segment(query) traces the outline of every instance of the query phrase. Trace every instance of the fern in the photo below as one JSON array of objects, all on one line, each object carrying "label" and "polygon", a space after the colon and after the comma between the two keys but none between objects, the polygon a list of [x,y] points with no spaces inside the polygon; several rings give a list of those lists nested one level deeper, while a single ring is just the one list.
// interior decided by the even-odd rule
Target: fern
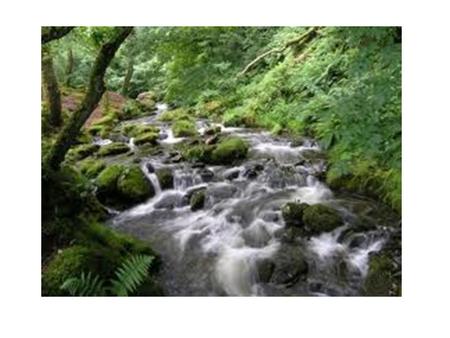
[{"label": "fern", "polygon": [[148,269],[153,261],[153,257],[144,255],[136,255],[130,257],[124,261],[120,267],[116,270],[115,274],[117,278],[111,281],[112,285],[112,292],[119,296],[128,296],[128,294],[135,292],[138,286],[142,284],[146,277]]},{"label": "fern", "polygon": [[104,283],[98,275],[92,275],[90,271],[87,275],[83,272],[82,272],[80,277],[75,277],[67,279],[62,285],[60,289],[68,291],[70,295],[75,296],[101,296],[105,294],[105,289],[103,285]]},{"label": "fern", "polygon": [[154,257],[146,255],[134,255],[126,259],[115,271],[116,279],[109,279],[109,286],[105,286],[105,281],[101,279],[98,275],[94,275],[90,272],[86,274],[83,271],[79,277],[73,277],[69,278],[61,285],[61,289],[66,291],[72,296],[104,296],[109,292],[114,295],[119,296],[127,296],[135,292],[140,285],[144,282]]}]

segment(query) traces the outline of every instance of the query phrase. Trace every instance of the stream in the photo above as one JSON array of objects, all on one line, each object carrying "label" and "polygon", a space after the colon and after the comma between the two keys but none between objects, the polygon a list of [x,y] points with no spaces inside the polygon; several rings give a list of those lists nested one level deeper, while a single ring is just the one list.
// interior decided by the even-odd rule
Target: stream
[{"label": "stream", "polygon": [[[157,121],[157,116],[168,108],[160,103],[156,114],[129,122],[158,125],[161,129],[161,144],[164,150],[159,155],[143,158],[140,164],[144,172],[155,188],[155,196],[143,203],[118,213],[109,221],[108,225],[147,241],[161,256],[163,263],[158,279],[167,295],[182,296],[355,296],[360,294],[361,287],[368,270],[370,255],[382,250],[394,231],[393,224],[399,220],[379,204],[362,196],[338,194],[330,190],[321,178],[326,170],[326,162],[320,155],[320,146],[313,140],[305,139],[300,143],[262,131],[243,128],[227,128],[221,125],[222,133],[240,137],[248,141],[250,148],[247,159],[238,166],[213,166],[170,161],[168,156],[174,144],[182,142],[184,138],[175,138],[168,124]],[[311,204],[322,203],[335,208],[344,219],[344,225],[331,232],[305,238],[285,226],[280,209],[286,203],[294,201]],[[154,171],[162,168],[170,168],[174,176],[174,189],[162,190]],[[205,189],[205,204],[202,210],[190,211],[189,198],[193,192]],[[199,118],[196,125],[200,134],[213,124]],[[108,144],[109,140],[99,140],[97,144]],[[134,148],[133,139],[129,139],[130,147]]]}]

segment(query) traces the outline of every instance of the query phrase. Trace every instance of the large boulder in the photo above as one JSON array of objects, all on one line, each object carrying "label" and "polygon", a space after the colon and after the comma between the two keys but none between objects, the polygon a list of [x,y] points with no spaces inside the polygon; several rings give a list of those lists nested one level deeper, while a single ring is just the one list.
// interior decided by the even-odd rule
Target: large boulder
[{"label": "large boulder", "polygon": [[244,140],[240,138],[236,137],[228,137],[217,144],[216,148],[212,151],[211,155],[211,159],[212,163],[217,164],[225,164],[223,165],[231,164],[239,160],[245,159],[249,148],[248,143]]},{"label": "large boulder", "polygon": [[123,171],[119,178],[117,182],[117,187],[120,194],[122,198],[131,203],[136,203],[141,202],[154,195],[155,194],[154,189],[151,183],[147,178],[142,171],[139,166],[130,166]]},{"label": "large boulder", "polygon": [[95,182],[97,187],[97,193],[99,198],[105,203],[120,208],[127,207],[145,200],[150,197],[154,196],[154,188],[151,183],[146,177],[138,165],[127,166],[114,164],[104,169],[98,176]]},{"label": "large boulder", "polygon": [[321,204],[316,204],[306,207],[303,211],[303,215],[302,219],[305,226],[310,234],[319,234],[325,232],[329,232],[333,230],[338,227],[343,225],[343,221],[342,218],[336,210],[328,206]]}]

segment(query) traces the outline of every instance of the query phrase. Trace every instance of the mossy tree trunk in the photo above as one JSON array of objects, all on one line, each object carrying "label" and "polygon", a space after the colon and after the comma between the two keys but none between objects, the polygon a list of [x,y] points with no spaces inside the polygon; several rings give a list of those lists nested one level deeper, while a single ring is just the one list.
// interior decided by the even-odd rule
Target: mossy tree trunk
[{"label": "mossy tree trunk", "polygon": [[46,46],[42,46],[42,76],[46,94],[46,98],[48,103],[49,111],[48,122],[51,126],[56,127],[60,126],[62,124],[61,107],[61,98],[57,79],[54,68],[52,55],[50,49]]},{"label": "mossy tree trunk", "polygon": [[47,155],[44,161],[44,166],[49,169],[58,170],[61,163],[70,147],[78,136],[81,128],[92,112],[96,107],[102,96],[105,91],[104,77],[106,70],[119,47],[131,32],[133,27],[117,27],[114,36],[107,42],[103,44],[97,56],[90,76],[88,90],[80,106],[72,115],[67,123],[59,134],[54,144]]},{"label": "mossy tree trunk", "polygon": [[69,48],[67,56],[66,75],[66,80],[65,82],[66,86],[71,86],[71,79],[74,67],[74,61],[73,52],[72,48]]},{"label": "mossy tree trunk", "polygon": [[125,76],[122,88],[122,95],[127,96],[128,96],[129,91],[129,87],[132,77],[134,70],[134,62],[133,57],[130,57],[128,61],[127,71]]}]

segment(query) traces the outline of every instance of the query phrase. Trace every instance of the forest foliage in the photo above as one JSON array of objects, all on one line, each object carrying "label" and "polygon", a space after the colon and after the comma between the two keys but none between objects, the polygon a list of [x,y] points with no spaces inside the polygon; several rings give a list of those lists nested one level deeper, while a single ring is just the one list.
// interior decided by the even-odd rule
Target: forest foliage
[{"label": "forest foliage", "polygon": [[[328,156],[327,182],[332,188],[354,191],[375,196],[399,212],[401,208],[401,27],[137,27],[128,35],[112,59],[108,57],[104,82],[107,90],[117,96],[105,95],[100,103],[104,112],[102,118],[85,126],[88,134],[108,134],[119,120],[131,116],[145,104],[154,105],[155,101],[165,101],[172,109],[159,117],[174,122],[176,136],[197,134],[193,122],[195,117],[205,117],[229,126],[243,126],[266,129],[275,134],[286,134],[293,137],[312,137],[318,141]],[[114,267],[119,268],[126,258],[135,255],[154,256],[152,251],[131,239],[114,234],[98,225],[104,211],[92,197],[92,188],[87,180],[63,164],[57,173],[43,172],[43,259],[51,261],[44,267],[43,294],[107,293],[103,284],[114,279]],[[70,124],[70,113],[65,110],[69,104],[79,105],[88,88],[94,86],[90,82],[95,63],[108,41],[113,41],[119,29],[112,27],[62,27],[54,30],[43,28],[43,69],[47,69],[46,90],[56,87],[53,114],[49,114],[47,103],[43,103],[42,141],[43,159],[57,141],[61,130]],[[134,264],[136,278],[122,294],[137,290],[139,284],[146,278],[144,289],[151,294],[157,294],[150,278],[144,276],[149,264],[146,258]],[[81,159],[98,149],[93,146],[76,145],[81,137],[90,137],[78,131],[65,160]],[[86,177],[102,170],[105,164],[98,160],[81,169]],[[154,142],[157,136],[153,129],[141,135],[142,142]],[[103,271],[93,257],[109,260],[112,267]],[[194,147],[187,152],[194,158],[207,156]],[[144,101],[132,100],[145,91],[148,95]],[[55,257],[55,249],[71,245]],[[57,108],[61,101],[66,102],[61,113]],[[81,270],[87,264],[93,267],[90,271]],[[76,262],[68,266],[62,258]],[[124,107],[119,110],[119,103],[124,101]],[[66,289],[59,288],[67,280]],[[87,122],[81,119],[76,124]]]}]

